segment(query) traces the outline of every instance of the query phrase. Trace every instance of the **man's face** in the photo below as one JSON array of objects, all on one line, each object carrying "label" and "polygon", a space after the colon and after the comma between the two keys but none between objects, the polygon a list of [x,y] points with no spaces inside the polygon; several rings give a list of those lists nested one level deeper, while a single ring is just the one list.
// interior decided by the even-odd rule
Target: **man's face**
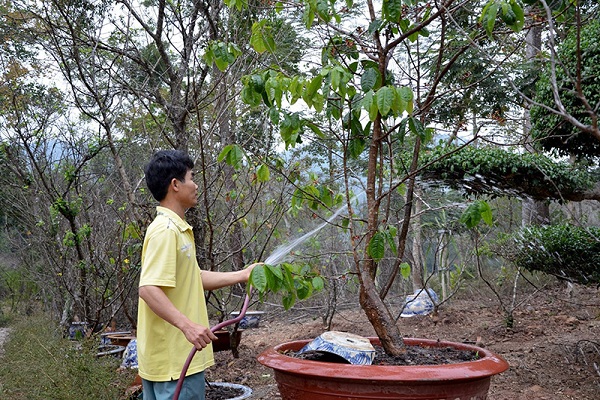
[{"label": "man's face", "polygon": [[182,204],[186,208],[190,208],[196,205],[198,200],[197,195],[198,185],[194,181],[194,173],[192,170],[188,170],[185,177],[185,181],[181,181],[177,180],[178,196]]}]

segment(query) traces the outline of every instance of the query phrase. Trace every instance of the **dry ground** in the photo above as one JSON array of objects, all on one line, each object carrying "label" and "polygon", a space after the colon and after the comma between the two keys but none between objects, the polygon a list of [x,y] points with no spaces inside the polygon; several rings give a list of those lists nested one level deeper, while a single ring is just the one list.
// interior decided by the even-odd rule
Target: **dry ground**
[{"label": "dry ground", "polygon": [[[539,294],[519,297],[523,302],[514,313],[515,324],[513,329],[507,329],[497,299],[465,295],[444,305],[437,317],[416,317],[400,320],[399,325],[404,336],[467,342],[479,342],[503,356],[510,364],[510,370],[492,379],[489,400],[523,400],[562,399],[593,400],[600,399],[600,289],[577,286],[571,295],[565,294],[564,288],[556,287]],[[208,380],[240,383],[253,388],[253,399],[280,399],[271,370],[257,363],[256,357],[265,348],[289,339],[310,339],[325,331],[320,318],[312,318],[308,312],[270,312],[259,328],[243,331],[239,358],[233,358],[230,351],[215,353],[216,365],[208,371]],[[337,313],[333,329],[369,336],[373,335],[372,329],[359,309]]]}]

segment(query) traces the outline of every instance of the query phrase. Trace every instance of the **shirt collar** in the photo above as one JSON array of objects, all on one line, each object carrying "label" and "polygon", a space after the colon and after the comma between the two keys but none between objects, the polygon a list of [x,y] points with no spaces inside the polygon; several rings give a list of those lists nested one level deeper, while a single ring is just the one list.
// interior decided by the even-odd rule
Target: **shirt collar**
[{"label": "shirt collar", "polygon": [[184,220],[179,217],[175,212],[168,208],[160,206],[157,206],[156,209],[157,215],[161,215],[165,216],[171,220],[178,228],[182,232],[193,229],[191,225],[190,225]]}]

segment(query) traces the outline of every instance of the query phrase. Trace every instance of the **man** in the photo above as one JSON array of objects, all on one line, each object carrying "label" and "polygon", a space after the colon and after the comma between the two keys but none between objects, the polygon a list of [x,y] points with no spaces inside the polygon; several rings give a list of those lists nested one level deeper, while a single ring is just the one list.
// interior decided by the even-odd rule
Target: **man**
[{"label": "man", "polygon": [[181,400],[204,400],[204,370],[214,364],[211,342],[217,338],[210,330],[203,290],[216,289],[247,281],[256,263],[241,271],[226,272],[201,271],[196,260],[195,246],[192,228],[185,220],[185,211],[196,205],[198,187],[193,180],[193,162],[189,156],[178,150],[165,150],[156,153],[145,168],[147,187],[159,204],[156,217],[147,229],[142,251],[142,267],[139,288],[138,326],[137,333],[139,374],[142,378],[144,400],[172,400],[178,380],[185,361],[193,346],[199,350],[188,369],[180,395]]}]

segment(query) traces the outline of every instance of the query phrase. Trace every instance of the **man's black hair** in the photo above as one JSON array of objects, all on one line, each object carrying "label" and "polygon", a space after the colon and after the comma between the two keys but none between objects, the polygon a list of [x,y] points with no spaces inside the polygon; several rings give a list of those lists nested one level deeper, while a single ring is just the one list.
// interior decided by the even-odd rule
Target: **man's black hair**
[{"label": "man's black hair", "polygon": [[146,182],[148,188],[155,199],[160,202],[166,197],[169,185],[174,178],[184,183],[187,171],[193,169],[194,165],[193,161],[185,152],[178,150],[161,150],[154,154],[152,158],[144,169]]}]

